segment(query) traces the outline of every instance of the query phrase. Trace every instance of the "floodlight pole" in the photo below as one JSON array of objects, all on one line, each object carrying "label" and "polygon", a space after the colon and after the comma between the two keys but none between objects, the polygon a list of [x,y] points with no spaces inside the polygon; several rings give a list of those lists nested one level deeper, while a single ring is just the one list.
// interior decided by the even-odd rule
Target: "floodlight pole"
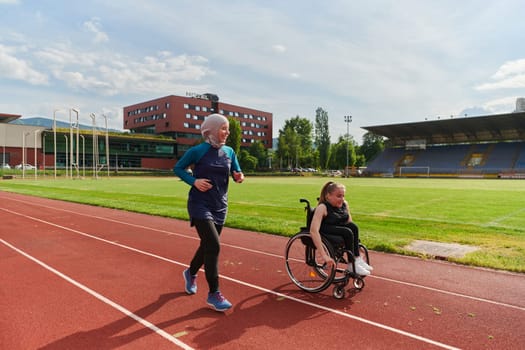
[{"label": "floodlight pole", "polygon": [[26,132],[22,134],[22,178],[25,179],[25,169],[27,160],[25,159],[27,158],[26,153],[26,145],[25,141],[26,137],[27,136],[31,133],[30,132]]},{"label": "floodlight pole", "polygon": [[57,174],[56,163],[57,156],[56,141],[56,112],[60,110],[59,109],[55,109],[53,112],[53,126],[54,144],[54,178],[56,179]]},{"label": "floodlight pole", "polygon": [[42,133],[42,145],[43,163],[43,175],[45,178],[46,174],[46,163],[45,148],[45,144],[46,134],[43,130]]},{"label": "floodlight pole", "polygon": [[97,178],[96,169],[95,152],[95,135],[96,119],[96,115],[93,113],[91,113],[90,116],[92,119],[92,144],[93,162],[92,166],[93,170],[93,177]]},{"label": "floodlight pole", "polygon": [[35,169],[34,176],[36,180],[37,178],[37,173],[38,169],[37,160],[37,134],[42,131],[40,130],[34,130],[34,157]]},{"label": "floodlight pole", "polygon": [[348,169],[349,165],[349,125],[352,121],[352,116],[344,116],[344,120],[347,125],[346,142],[346,164],[345,175],[348,179],[349,175]]},{"label": "floodlight pole", "polygon": [[66,160],[65,164],[66,174],[66,179],[68,176],[68,144],[68,137],[67,135],[63,135],[65,139],[65,152]]},{"label": "floodlight pole", "polygon": [[[76,123],[75,125],[77,130],[76,135],[76,156],[75,161],[77,177],[78,178],[80,177],[79,172],[79,110],[75,108],[70,109],[76,114]],[[71,152],[73,158],[73,148]],[[71,171],[71,176],[73,179],[73,174]],[[72,134],[71,137],[73,137]]]},{"label": "floodlight pole", "polygon": [[110,175],[110,168],[109,170],[110,165],[109,158],[109,145],[108,126],[108,118],[106,115],[102,114],[105,120],[105,124],[106,132],[105,136],[106,150],[106,157],[107,173],[108,179]]},{"label": "floodlight pole", "polygon": [[25,176],[25,154],[24,156],[25,150],[25,135],[26,134],[22,133],[22,168],[22,177],[24,180]]},{"label": "floodlight pole", "polygon": [[82,158],[83,174],[83,178],[85,178],[85,139],[83,135],[80,135],[80,138],[82,138],[82,151],[83,149]]},{"label": "floodlight pole", "polygon": [[69,166],[66,161],[66,167],[69,167],[69,173],[72,179],[73,177],[73,164],[72,166],[73,160],[73,133],[72,114],[72,110],[70,107],[69,112],[69,121],[70,135],[69,140],[70,144],[69,149],[70,154],[69,159]]},{"label": "floodlight pole", "polygon": [[3,152],[2,167],[4,167],[6,163],[5,162],[6,151],[5,151],[7,140],[7,128],[4,128],[4,137],[3,148]]}]

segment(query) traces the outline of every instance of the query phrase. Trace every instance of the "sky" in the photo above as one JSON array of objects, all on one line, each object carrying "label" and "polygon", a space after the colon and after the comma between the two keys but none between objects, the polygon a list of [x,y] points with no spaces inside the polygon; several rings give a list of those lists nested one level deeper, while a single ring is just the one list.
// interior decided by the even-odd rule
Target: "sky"
[{"label": "sky", "polygon": [[[274,114],[273,134],[276,138],[286,120],[299,116],[315,122],[316,110],[320,107],[328,113],[331,141],[335,142],[348,131],[359,144],[367,126],[415,122],[445,118],[507,113],[515,111],[517,97],[525,97],[525,2],[521,0],[384,0],[362,1],[334,0],[321,1],[299,0],[228,0],[143,0],[66,1],[56,0],[0,0],[0,113],[19,114],[24,118],[56,116],[57,120],[68,121],[71,107],[79,110],[80,123],[92,125],[91,113],[95,113],[97,125],[104,126],[104,114],[110,128],[122,130],[122,111],[125,106],[169,95],[185,96],[187,92],[216,94],[222,102],[265,111]],[[345,123],[345,116],[352,116],[352,123]]]}]

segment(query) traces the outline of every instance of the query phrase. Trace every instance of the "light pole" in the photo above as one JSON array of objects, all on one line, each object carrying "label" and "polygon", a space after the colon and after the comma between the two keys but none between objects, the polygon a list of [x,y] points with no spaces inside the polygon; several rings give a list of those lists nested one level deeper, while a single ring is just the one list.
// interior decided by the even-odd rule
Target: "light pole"
[{"label": "light pole", "polygon": [[2,167],[5,166],[6,162],[5,163],[6,158],[5,160],[6,153],[5,149],[7,141],[7,128],[4,128],[4,137],[3,148],[3,152]]},{"label": "light pole", "polygon": [[[76,115],[76,123],[75,125],[77,130],[76,135],[76,156],[75,161],[74,163],[76,168],[77,178],[79,178],[80,177],[79,172],[79,110],[73,108],[71,109]],[[71,172],[71,177],[73,177],[73,175]]]},{"label": "light pole", "polygon": [[95,137],[96,117],[97,116],[93,113],[91,113],[90,116],[92,119],[92,143],[93,163],[92,165],[93,169],[93,177],[97,178],[96,167],[97,169],[95,150],[96,152]]},{"label": "light pole", "polygon": [[64,135],[65,141],[65,153],[66,159],[65,163],[66,175],[66,179],[68,176],[68,139],[67,135]]},{"label": "light pole", "polygon": [[59,109],[55,109],[53,112],[53,125],[54,143],[54,178],[56,179],[57,174],[56,165],[57,154],[56,143],[56,112],[60,110]]},{"label": "light pole", "polygon": [[344,120],[347,125],[346,142],[346,164],[345,175],[348,179],[349,175],[348,171],[349,163],[349,125],[352,121],[352,116],[344,116]]},{"label": "light pole", "polygon": [[102,116],[104,117],[105,121],[106,135],[105,133],[106,152],[106,157],[107,173],[108,179],[110,175],[110,168],[109,170],[110,165],[109,158],[109,146],[108,127],[108,120],[107,116],[103,114]]},{"label": "light pole", "polygon": [[69,144],[70,142],[69,149],[70,154],[69,157],[69,165],[67,161],[66,163],[66,167],[68,167],[70,176],[72,177],[73,169],[72,170],[73,154],[73,135],[72,116],[72,110],[70,107],[69,112],[69,127],[70,131]]},{"label": "light pole", "polygon": [[26,145],[25,141],[26,137],[27,136],[31,133],[30,132],[26,132],[22,134],[22,178],[25,179],[25,169],[27,160],[26,159]]},{"label": "light pole", "polygon": [[82,160],[83,174],[83,178],[85,178],[85,139],[83,135],[80,135],[80,138],[82,138]]},{"label": "light pole", "polygon": [[37,134],[42,131],[40,130],[34,130],[34,158],[35,172],[34,176],[36,180],[37,177],[38,166],[37,163]]},{"label": "light pole", "polygon": [[42,146],[43,162],[43,176],[46,177],[46,161],[45,144],[46,134],[44,131],[43,134]]}]

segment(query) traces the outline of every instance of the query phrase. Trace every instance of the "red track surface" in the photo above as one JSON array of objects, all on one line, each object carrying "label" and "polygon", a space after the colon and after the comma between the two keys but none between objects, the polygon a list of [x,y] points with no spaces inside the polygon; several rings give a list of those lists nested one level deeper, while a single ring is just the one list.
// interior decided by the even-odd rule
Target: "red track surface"
[{"label": "red track surface", "polygon": [[447,263],[371,252],[371,261],[375,268],[373,275],[366,278],[366,288],[353,294],[349,283],[346,299],[338,300],[332,297],[330,288],[323,293],[309,294],[298,289],[290,280],[284,268],[283,251],[288,238],[225,228],[222,237],[221,266],[221,290],[235,306],[224,314],[209,309],[205,303],[207,288],[202,271],[198,278],[199,291],[191,297],[184,293],[182,275],[198,243],[195,231],[182,221],[0,192],[0,349],[172,349],[176,348],[213,349],[307,349],[355,347],[362,349],[525,349],[525,275],[470,268]]}]

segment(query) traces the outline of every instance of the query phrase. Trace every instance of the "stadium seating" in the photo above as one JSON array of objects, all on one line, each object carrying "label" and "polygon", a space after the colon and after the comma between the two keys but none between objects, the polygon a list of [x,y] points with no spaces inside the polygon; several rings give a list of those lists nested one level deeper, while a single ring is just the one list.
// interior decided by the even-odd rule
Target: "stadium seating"
[{"label": "stadium seating", "polygon": [[417,149],[413,150],[401,148],[388,148],[367,164],[367,169],[365,175],[374,176],[384,176],[388,173],[392,176],[463,176],[494,177],[506,174],[525,173],[525,142],[499,142],[495,143],[486,143],[428,146],[424,149]]}]

